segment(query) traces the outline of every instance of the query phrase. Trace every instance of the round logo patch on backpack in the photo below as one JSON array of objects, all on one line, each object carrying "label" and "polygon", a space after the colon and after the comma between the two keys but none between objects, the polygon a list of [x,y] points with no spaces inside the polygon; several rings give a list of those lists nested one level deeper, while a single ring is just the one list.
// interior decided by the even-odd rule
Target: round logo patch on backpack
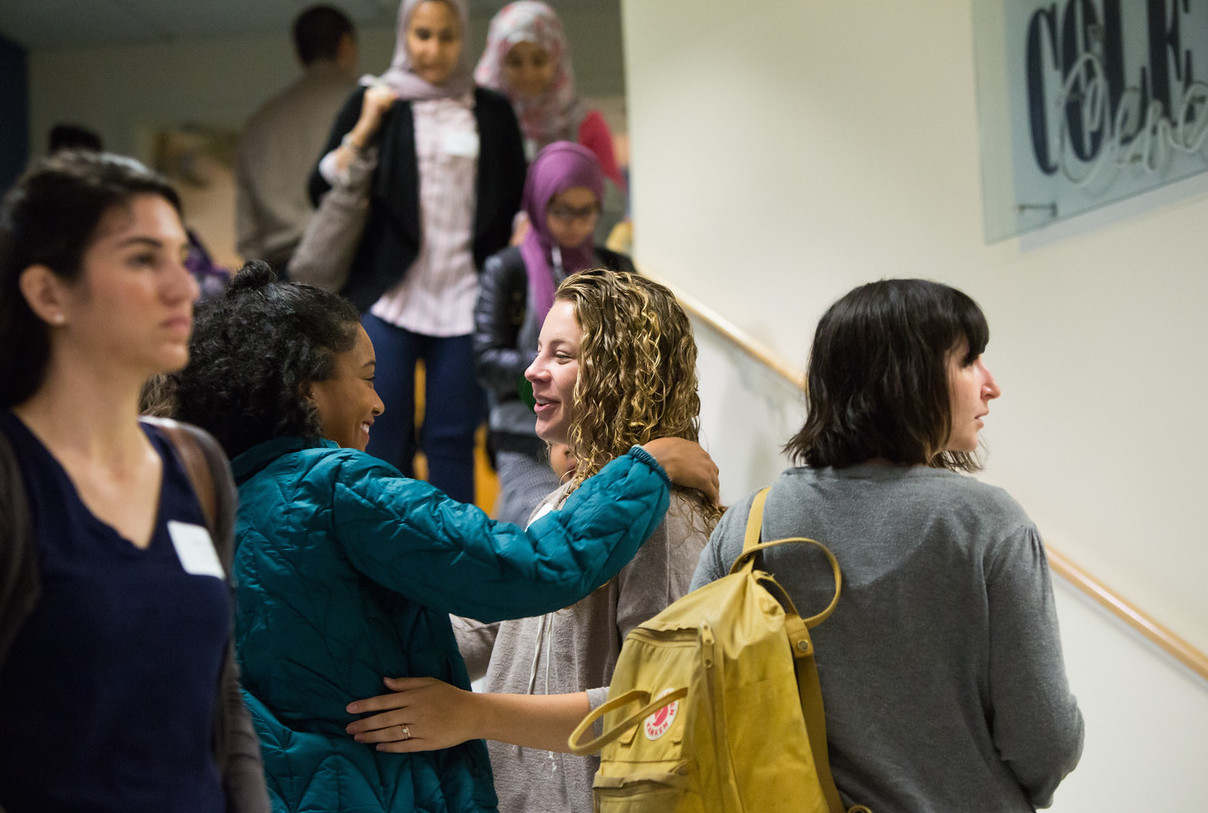
[{"label": "round logo patch on backpack", "polygon": [[[650,740],[656,740],[665,735],[672,725],[678,713],[679,701],[676,700],[659,709],[645,719],[644,724],[645,735]],[[657,695],[655,699],[670,693],[673,689],[665,689]]]}]

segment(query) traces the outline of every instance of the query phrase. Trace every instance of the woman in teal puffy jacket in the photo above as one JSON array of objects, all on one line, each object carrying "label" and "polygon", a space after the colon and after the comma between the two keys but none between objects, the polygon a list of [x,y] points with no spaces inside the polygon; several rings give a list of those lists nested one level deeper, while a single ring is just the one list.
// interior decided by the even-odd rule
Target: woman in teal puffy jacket
[{"label": "woman in teal puffy jacket", "polygon": [[373,389],[374,352],[352,306],[336,296],[308,286],[276,282],[269,267],[253,262],[236,276],[226,297],[206,305],[197,318],[190,365],[176,377],[177,415],[213,432],[231,457],[240,496],[234,575],[237,601],[236,638],[246,696],[261,742],[270,792],[277,811],[492,811],[496,803],[486,751],[481,740],[426,754],[392,754],[355,742],[344,729],[355,718],[345,710],[350,700],[380,694],[383,676],[433,676],[467,689],[469,682],[448,621],[449,612],[491,620],[540,614],[573,603],[613,576],[659,524],[668,503],[669,480],[660,462],[716,495],[716,469],[696,445],[670,438],[635,447],[582,486],[559,511],[526,530],[490,521],[486,515],[364,453],[372,421],[385,408]]}]

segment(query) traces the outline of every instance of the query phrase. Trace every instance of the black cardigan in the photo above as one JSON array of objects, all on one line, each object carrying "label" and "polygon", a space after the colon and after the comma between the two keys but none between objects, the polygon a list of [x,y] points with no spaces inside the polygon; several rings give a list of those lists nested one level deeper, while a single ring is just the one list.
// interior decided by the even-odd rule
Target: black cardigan
[{"label": "black cardigan", "polygon": [[[416,258],[420,245],[419,182],[411,102],[397,102],[385,113],[377,139],[380,149],[379,165],[371,187],[369,216],[347,282],[341,292],[362,312],[367,311],[384,293],[397,284]],[[472,248],[475,265],[480,271],[487,258],[509,244],[514,214],[519,210],[527,170],[521,133],[514,113],[506,97],[489,89],[475,88],[474,114],[480,143],[477,171],[475,220]],[[353,92],[338,114],[323,154],[335,149],[360,117],[364,87]],[[314,204],[330,187],[316,166],[311,175],[309,189]]]}]

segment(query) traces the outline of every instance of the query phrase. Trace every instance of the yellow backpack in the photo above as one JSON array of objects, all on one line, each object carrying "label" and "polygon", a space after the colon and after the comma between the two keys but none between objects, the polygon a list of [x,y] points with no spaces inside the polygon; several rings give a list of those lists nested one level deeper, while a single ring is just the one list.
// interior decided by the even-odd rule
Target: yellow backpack
[{"label": "yellow backpack", "polygon": [[[572,750],[579,755],[601,751],[601,766],[594,779],[594,808],[599,813],[702,813],[706,811],[721,813],[843,813],[844,808],[832,778],[827,757],[824,714],[809,629],[827,618],[837,605],[842,580],[836,559],[821,543],[802,537],[759,543],[762,515],[768,488],[758,493],[749,515],[743,551],[727,576],[688,594],[630,632],[620,653],[610,686],[608,701],[586,716],[569,739]],[[836,593],[828,608],[802,620],[785,592],[769,573],[753,568],[756,551],[787,543],[813,544],[825,551],[833,572]],[[598,718],[604,717],[602,736],[581,746],[576,744]],[[857,805],[849,813],[868,809]]]}]

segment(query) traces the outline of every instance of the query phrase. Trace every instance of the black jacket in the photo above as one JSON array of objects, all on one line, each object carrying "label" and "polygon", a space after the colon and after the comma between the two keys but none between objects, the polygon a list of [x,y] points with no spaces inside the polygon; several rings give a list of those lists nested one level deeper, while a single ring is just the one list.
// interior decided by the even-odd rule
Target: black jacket
[{"label": "black jacket", "polygon": [[[387,291],[399,282],[413,263],[420,246],[419,182],[412,107],[408,102],[397,102],[385,113],[378,136],[381,158],[371,187],[369,216],[346,285],[340,292],[364,313]],[[527,170],[521,133],[514,113],[506,97],[488,89],[476,88],[474,112],[480,145],[477,169],[475,221],[472,248],[475,265],[480,269],[490,255],[506,246],[510,238],[514,216],[519,209]],[[365,87],[355,90],[338,114],[323,154],[335,149],[359,119]],[[330,187],[316,166],[311,175],[309,189],[314,204]]]}]

